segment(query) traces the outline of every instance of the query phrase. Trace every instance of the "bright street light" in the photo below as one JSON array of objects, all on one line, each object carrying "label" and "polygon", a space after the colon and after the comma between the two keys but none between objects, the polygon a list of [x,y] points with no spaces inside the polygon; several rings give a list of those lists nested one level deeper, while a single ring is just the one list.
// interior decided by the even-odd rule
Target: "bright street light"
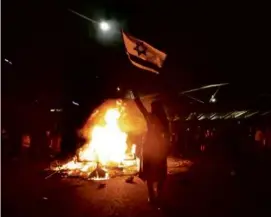
[{"label": "bright street light", "polygon": [[70,9],[67,10],[70,11],[70,12],[94,24],[95,30],[96,28],[95,35],[97,36],[95,36],[97,40],[104,44],[109,44],[107,43],[114,44],[111,42],[113,42],[120,39],[120,30],[119,23],[114,20],[104,20],[102,19],[99,21],[90,18],[84,15]]},{"label": "bright street light", "polygon": [[103,21],[99,23],[99,26],[101,30],[105,32],[109,30],[110,30],[110,26],[109,23],[108,23],[104,21]]},{"label": "bright street light", "polygon": [[210,102],[213,103],[217,102],[216,101],[216,99],[214,95],[212,95],[211,99],[210,97]]}]

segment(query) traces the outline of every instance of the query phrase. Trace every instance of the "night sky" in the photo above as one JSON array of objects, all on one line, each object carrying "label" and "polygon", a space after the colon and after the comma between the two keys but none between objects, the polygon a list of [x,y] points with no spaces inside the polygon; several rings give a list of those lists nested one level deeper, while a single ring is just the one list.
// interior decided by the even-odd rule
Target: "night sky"
[{"label": "night sky", "polygon": [[[123,29],[136,37],[146,41],[169,54],[162,72],[167,83],[177,90],[182,90],[216,82],[228,82],[252,89],[269,88],[267,77],[270,71],[268,50],[267,15],[263,6],[250,5],[246,3],[228,2],[217,4],[205,1],[200,4],[194,1],[112,1],[106,0],[94,1],[35,1],[35,3],[27,1],[4,0],[2,6],[2,93],[32,100],[41,96],[47,97],[51,100],[65,99],[88,100],[109,97],[115,93],[117,86],[128,88],[132,85],[141,91],[150,92],[155,91],[161,84],[161,80],[151,73],[138,70],[131,65],[125,53],[121,38],[116,36],[109,42],[102,42],[97,37],[97,30],[93,24],[86,21],[69,12],[68,8],[72,9],[96,20],[103,18],[117,21]],[[12,61],[12,65],[4,63],[4,57]]]}]

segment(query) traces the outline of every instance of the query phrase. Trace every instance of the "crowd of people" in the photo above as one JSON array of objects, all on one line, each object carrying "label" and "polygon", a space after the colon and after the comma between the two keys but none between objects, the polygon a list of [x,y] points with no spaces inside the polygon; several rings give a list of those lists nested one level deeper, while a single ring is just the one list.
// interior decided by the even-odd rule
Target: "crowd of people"
[{"label": "crowd of people", "polygon": [[[242,152],[261,150],[269,151],[271,148],[271,127],[263,124],[240,124],[240,122],[232,122],[230,123],[226,121],[218,122],[211,121],[207,123],[199,121],[197,122],[177,122],[172,124],[174,129],[169,131],[171,154],[194,155],[215,149],[220,149],[224,148],[229,150],[238,149]],[[70,140],[70,138],[65,139],[65,134],[69,134],[69,137],[74,137],[75,132],[62,132],[56,124],[55,126],[51,128],[33,131],[31,133],[22,131],[18,132],[14,129],[10,129],[2,126],[1,138],[2,144],[2,153],[6,156],[16,156],[23,150],[28,149],[32,149],[34,155],[39,155],[47,154],[56,155],[62,152],[69,152],[68,148],[66,147],[65,140]],[[72,143],[80,143],[80,138],[78,138]],[[76,144],[77,148],[81,144]]]},{"label": "crowd of people", "polygon": [[271,126],[258,121],[255,123],[243,123],[239,121],[221,121],[213,122],[215,121],[203,122],[199,121],[197,122],[183,123],[177,127],[177,132],[173,134],[173,149],[172,153],[178,154],[180,153],[184,156],[190,158],[195,158],[199,156],[206,156],[214,158],[216,156],[223,157],[228,163],[232,165],[232,172],[235,174],[249,165],[267,162],[271,152]]}]

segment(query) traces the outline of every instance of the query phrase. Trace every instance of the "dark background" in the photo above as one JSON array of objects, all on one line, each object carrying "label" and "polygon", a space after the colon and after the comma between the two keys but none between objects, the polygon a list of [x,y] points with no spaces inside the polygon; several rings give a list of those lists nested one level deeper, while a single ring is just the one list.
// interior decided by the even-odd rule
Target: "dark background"
[{"label": "dark background", "polygon": [[[168,54],[163,71],[166,82],[177,90],[184,90],[201,85],[219,82],[227,82],[234,83],[237,88],[250,90],[269,89],[267,76],[270,69],[268,62],[268,52],[267,13],[264,5],[251,5],[241,2],[214,3],[209,1],[200,3],[192,1],[110,1],[25,1],[7,0],[2,2],[2,90],[3,98],[9,98],[14,97],[23,101],[41,98],[51,103],[74,100],[87,102],[100,100],[115,95],[117,86],[129,88],[132,84],[142,91],[152,92],[161,85],[161,79],[150,73],[140,71],[132,66],[126,56],[122,42],[118,37],[112,42],[104,44],[100,42],[96,36],[97,32],[93,24],[71,13],[67,9],[72,9],[94,19],[114,19],[119,22],[122,28],[131,34],[150,43]],[[13,64],[9,65],[3,61],[3,57],[9,59]]]}]

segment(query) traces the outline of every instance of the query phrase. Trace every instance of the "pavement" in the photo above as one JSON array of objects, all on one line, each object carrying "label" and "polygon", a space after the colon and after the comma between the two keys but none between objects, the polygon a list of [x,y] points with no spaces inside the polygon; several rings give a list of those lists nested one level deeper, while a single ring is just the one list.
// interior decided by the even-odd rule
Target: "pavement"
[{"label": "pavement", "polygon": [[220,156],[202,156],[192,160],[195,163],[189,169],[179,173],[173,173],[169,174],[164,190],[162,210],[158,210],[147,203],[147,192],[146,187],[142,181],[138,178],[134,178],[134,183],[125,183],[125,177],[118,177],[102,182],[90,181],[74,178],[62,178],[58,176],[54,176],[46,180],[43,170],[48,164],[42,162],[30,163],[24,163],[20,161],[6,162],[2,162],[2,171],[1,178],[2,182],[1,193],[2,203],[1,207],[2,211],[2,216],[25,217],[42,217],[49,216],[53,217],[114,216],[124,217],[163,216],[178,216],[193,217],[204,216],[208,217],[239,216],[246,215],[253,216],[271,216],[271,208],[269,208],[271,199],[271,190],[270,188],[271,180],[268,168],[260,166],[247,166],[248,168],[241,172],[232,173],[232,165]]}]

